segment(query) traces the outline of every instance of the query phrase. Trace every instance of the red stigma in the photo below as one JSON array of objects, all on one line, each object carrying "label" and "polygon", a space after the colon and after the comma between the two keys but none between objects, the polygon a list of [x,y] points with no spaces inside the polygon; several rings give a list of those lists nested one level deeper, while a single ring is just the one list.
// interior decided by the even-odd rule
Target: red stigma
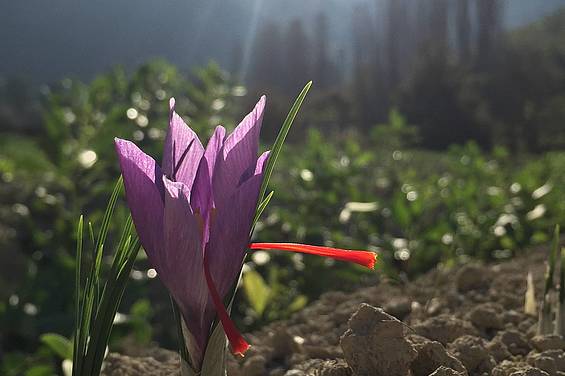
[{"label": "red stigma", "polygon": [[264,250],[269,249],[296,252],[321,256],[331,258],[336,260],[352,262],[374,270],[377,254],[369,251],[349,250],[327,247],[301,244],[291,243],[253,243],[248,247],[253,250]]},{"label": "red stigma", "polygon": [[230,344],[231,350],[233,354],[243,357],[245,353],[250,347],[250,346],[241,335],[227,312],[217,290],[209,270],[208,263],[205,255],[204,260],[204,269],[206,282],[218,315],[226,335]]}]

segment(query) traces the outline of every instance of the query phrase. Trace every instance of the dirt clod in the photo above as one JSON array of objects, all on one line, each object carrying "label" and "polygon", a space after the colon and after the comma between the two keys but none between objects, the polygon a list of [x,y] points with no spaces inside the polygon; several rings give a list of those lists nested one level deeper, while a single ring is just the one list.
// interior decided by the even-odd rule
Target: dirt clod
[{"label": "dirt clod", "polygon": [[495,338],[500,340],[500,342],[504,343],[512,355],[525,355],[529,352],[531,348],[528,342],[526,337],[521,333],[516,330],[509,330],[505,331],[499,332]]},{"label": "dirt clod", "polygon": [[365,304],[361,304],[357,312],[353,314],[349,322],[349,328],[341,338],[341,345],[346,361],[357,376],[404,376],[408,375],[410,364],[417,354],[411,343],[404,338],[404,325],[397,319],[378,308]]},{"label": "dirt clod", "polygon": [[412,308],[412,301],[408,299],[404,298],[392,299],[388,304],[383,307],[384,311],[400,320],[404,320],[411,312]]},{"label": "dirt clod", "polygon": [[490,279],[488,275],[489,271],[485,268],[481,266],[473,264],[471,264],[463,267],[459,270],[456,276],[456,285],[457,291],[462,292],[467,292],[473,290],[483,290],[488,288]]},{"label": "dirt clod", "polygon": [[504,321],[502,316],[504,309],[500,304],[494,303],[484,303],[478,305],[472,309],[466,317],[475,327],[481,330],[486,331],[494,329],[495,330],[499,330],[504,328],[504,323],[508,321]]},{"label": "dirt clod", "polygon": [[478,335],[477,330],[467,321],[462,320],[446,314],[442,314],[431,318],[419,324],[413,326],[416,333],[427,338],[437,341],[445,345],[464,335]]},{"label": "dirt clod", "polygon": [[467,371],[461,362],[447,351],[443,345],[436,341],[431,341],[423,338],[418,342],[414,346],[418,354],[412,363],[411,368],[413,375],[418,376],[426,376],[434,372],[438,367],[443,366],[453,369],[463,375],[467,375]]},{"label": "dirt clod", "polygon": [[461,361],[470,374],[479,374],[488,373],[493,369],[496,364],[495,360],[489,353],[486,347],[486,341],[481,338],[467,335],[460,337],[450,344],[448,348],[453,355]]},{"label": "dirt clod", "polygon": [[533,337],[530,342],[535,349],[541,352],[548,350],[557,350],[561,349],[561,350],[565,349],[565,342],[561,336],[557,335],[538,335]]}]

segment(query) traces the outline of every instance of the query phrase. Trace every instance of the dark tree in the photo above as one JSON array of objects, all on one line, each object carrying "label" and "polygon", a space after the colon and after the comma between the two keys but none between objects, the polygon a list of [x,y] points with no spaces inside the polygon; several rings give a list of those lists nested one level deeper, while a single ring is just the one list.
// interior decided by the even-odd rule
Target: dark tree
[{"label": "dark tree", "polygon": [[469,10],[470,0],[458,0],[457,2],[456,27],[457,47],[459,58],[462,63],[468,63],[471,57],[471,29],[470,8]]},{"label": "dark tree", "polygon": [[384,90],[377,90],[375,83],[377,79],[375,76],[375,55],[374,36],[375,32],[373,28],[375,24],[368,7],[365,3],[365,5],[358,5],[354,10],[352,16],[353,58],[353,97],[358,118],[361,127],[369,127],[377,121],[378,107],[382,105],[377,99],[377,93],[382,93]]},{"label": "dark tree", "polygon": [[281,44],[282,40],[278,25],[272,22],[268,22],[261,26],[256,38],[254,48],[252,68],[248,75],[248,82],[251,82],[254,86],[276,88],[280,88],[284,85],[282,62]]},{"label": "dark tree", "polygon": [[482,71],[487,70],[491,67],[494,62],[494,56],[496,52],[496,47],[500,37],[502,16],[502,3],[498,0],[477,0],[477,13],[478,29],[477,52],[477,68]]},{"label": "dark tree", "polygon": [[446,58],[449,38],[448,33],[448,0],[434,0],[431,4],[429,24],[430,22],[430,39],[429,44],[430,52],[438,61]]},{"label": "dark tree", "polygon": [[405,0],[388,0],[387,7],[387,25],[386,46],[388,78],[388,87],[391,88],[395,87],[398,83],[400,78],[400,66],[402,59],[401,53],[405,35],[405,28],[408,26]]},{"label": "dark tree", "polygon": [[311,79],[311,62],[312,52],[307,34],[304,28],[303,23],[300,19],[295,19],[290,24],[287,30],[284,42],[284,73],[282,77],[284,81],[284,86],[288,94],[292,95]]},{"label": "dark tree", "polygon": [[315,26],[315,40],[314,55],[315,53],[314,61],[313,78],[320,89],[326,89],[334,83],[336,79],[332,62],[329,55],[329,48],[328,44],[329,40],[328,27],[328,19],[326,14],[322,12],[317,15]]}]

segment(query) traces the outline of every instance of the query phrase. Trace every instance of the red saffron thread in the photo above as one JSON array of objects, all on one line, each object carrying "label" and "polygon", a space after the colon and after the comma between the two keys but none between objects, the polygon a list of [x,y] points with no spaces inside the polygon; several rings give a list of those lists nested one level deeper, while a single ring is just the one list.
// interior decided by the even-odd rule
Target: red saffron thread
[{"label": "red saffron thread", "polygon": [[226,335],[230,343],[231,350],[233,354],[243,357],[245,353],[250,347],[250,346],[241,335],[227,312],[217,290],[210,273],[207,261],[205,255],[204,260],[204,269],[206,281],[214,304]]},{"label": "red saffron thread", "polygon": [[377,254],[369,251],[349,250],[328,247],[291,243],[250,243],[249,248],[253,250],[267,250],[269,249],[296,252],[321,256],[331,258],[336,260],[352,262],[374,270]]}]

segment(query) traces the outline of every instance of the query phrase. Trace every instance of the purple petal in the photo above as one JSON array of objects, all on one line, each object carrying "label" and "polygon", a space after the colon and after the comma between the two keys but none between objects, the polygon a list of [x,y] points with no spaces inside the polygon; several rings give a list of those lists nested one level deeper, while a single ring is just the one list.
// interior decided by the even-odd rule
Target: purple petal
[{"label": "purple petal", "polygon": [[241,185],[226,204],[217,208],[214,222],[210,230],[210,243],[206,249],[211,272],[218,289],[220,296],[224,297],[233,285],[241,270],[242,263],[248,246],[251,227],[259,197],[259,192],[270,151],[266,151],[259,157],[255,166],[255,174]]},{"label": "purple petal", "polygon": [[205,252],[209,260],[211,273],[219,292],[220,296],[224,297],[237,280],[248,245],[252,221],[254,217],[259,189],[262,181],[262,173],[252,177],[243,183],[235,192],[226,203],[218,207],[210,231],[210,240]]},{"label": "purple petal", "polygon": [[270,150],[268,150],[261,154],[261,155],[258,159],[256,164],[255,171],[254,175],[262,175],[264,172],[265,167],[266,169],[267,162],[270,155]]},{"label": "purple petal", "polygon": [[180,307],[187,327],[196,343],[190,343],[189,351],[195,363],[199,365],[202,359],[213,317],[205,319],[204,313],[208,303],[209,295],[203,271],[203,253],[200,236],[202,226],[194,215],[189,203],[188,197],[190,193],[187,186],[180,182],[172,182],[164,176],[163,180],[165,189],[164,226],[164,251],[162,255],[161,270],[158,271],[159,276]]},{"label": "purple petal", "polygon": [[262,122],[265,105],[265,97],[263,96],[257,104],[252,112],[248,114],[232,133],[226,139],[220,154],[218,156],[213,176],[213,186],[214,200],[218,206],[218,202],[225,202],[233,193],[242,181],[242,177],[248,169],[256,163],[259,144],[259,135]]},{"label": "purple petal", "polygon": [[174,110],[175,100],[171,97],[170,104],[170,115],[168,132],[165,141],[162,167],[163,166],[163,173],[173,180],[183,182],[189,189],[192,187],[199,163],[204,151],[201,143],[196,134],[182,119]]},{"label": "purple petal", "polygon": [[115,146],[118,156],[123,177],[127,202],[132,214],[132,218],[141,242],[153,267],[159,269],[160,256],[163,245],[163,198],[164,190],[162,182],[163,174],[153,158],[147,155],[130,141],[115,138]]},{"label": "purple petal", "polygon": [[[225,130],[222,126],[218,126],[208,143],[204,154],[204,158],[201,159],[197,174],[195,179],[192,196],[191,197],[191,204],[195,211],[201,215],[206,223],[209,211],[213,207],[212,186],[212,177],[218,154],[222,148],[225,136]],[[207,238],[203,241],[207,242]],[[207,234],[208,230],[204,232]]]},{"label": "purple petal", "polygon": [[209,176],[212,176],[217,157],[224,144],[226,132],[225,128],[221,126],[217,126],[214,132],[207,145],[205,153],[205,157],[208,165]]}]

